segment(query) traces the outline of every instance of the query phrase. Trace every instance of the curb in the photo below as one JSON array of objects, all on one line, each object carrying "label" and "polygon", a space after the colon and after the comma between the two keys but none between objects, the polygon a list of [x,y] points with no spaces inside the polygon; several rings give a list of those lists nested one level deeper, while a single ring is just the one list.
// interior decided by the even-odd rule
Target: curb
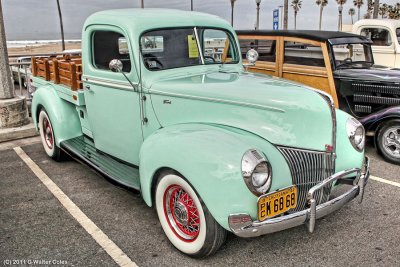
[{"label": "curb", "polygon": [[39,135],[39,132],[37,132],[35,127],[32,121],[29,124],[19,127],[8,128],[0,129],[0,143],[3,142],[15,140]]}]

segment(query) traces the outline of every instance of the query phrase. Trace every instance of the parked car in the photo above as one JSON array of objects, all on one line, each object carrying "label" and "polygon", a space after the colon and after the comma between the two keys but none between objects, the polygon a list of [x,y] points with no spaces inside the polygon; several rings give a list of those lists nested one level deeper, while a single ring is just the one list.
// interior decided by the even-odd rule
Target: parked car
[{"label": "parked car", "polygon": [[340,32],[318,31],[237,31],[239,38],[242,54],[246,53],[249,48],[258,51],[259,57],[254,66],[248,66],[248,71],[272,75],[301,83],[326,92],[333,98],[336,107],[351,114],[361,122],[370,135],[374,136],[376,146],[381,155],[389,161],[400,165],[400,70],[376,65],[372,53],[370,40],[363,36]]},{"label": "parked car", "polygon": [[11,66],[12,76],[13,81],[17,83],[19,83],[19,78],[21,78],[21,85],[23,85],[23,87],[28,88],[30,82],[30,78],[31,72],[29,67],[29,63],[28,65],[25,64],[30,62],[32,57],[28,56],[24,56],[26,57],[18,57],[16,62],[19,63],[26,63],[24,64]]},{"label": "parked car", "polygon": [[[356,119],[344,112],[336,109],[328,94],[267,76],[244,72],[237,38],[233,28],[223,19],[207,14],[164,9],[128,9],[98,12],[90,16],[84,24],[82,36],[82,59],[55,59],[49,68],[46,60],[34,60],[32,73],[36,91],[33,98],[32,111],[34,122],[40,133],[44,149],[48,156],[58,160],[64,152],[86,163],[105,176],[140,192],[147,205],[155,207],[163,230],[173,245],[182,252],[194,257],[204,257],[212,254],[223,244],[228,230],[241,237],[252,237],[279,231],[307,223],[310,233],[314,230],[316,219],[329,214],[358,196],[361,200],[369,175],[369,164],[364,155],[364,128]],[[209,38],[225,38],[223,56],[203,54],[209,47]]]},{"label": "parked car", "polygon": [[372,50],[375,62],[377,64],[394,68],[400,68],[400,20],[388,19],[364,19],[366,20],[361,20],[355,23],[353,26],[352,32],[366,37],[372,40]]}]

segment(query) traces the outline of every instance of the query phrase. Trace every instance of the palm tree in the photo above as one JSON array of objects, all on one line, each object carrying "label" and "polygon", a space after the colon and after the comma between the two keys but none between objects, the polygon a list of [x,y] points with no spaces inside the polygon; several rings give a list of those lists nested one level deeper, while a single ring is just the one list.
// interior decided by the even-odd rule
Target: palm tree
[{"label": "palm tree", "polygon": [[283,15],[284,23],[283,21],[284,26],[284,30],[287,30],[288,26],[288,0],[284,0],[284,17]]},{"label": "palm tree", "polygon": [[360,11],[361,5],[362,7],[364,3],[363,0],[353,0],[354,7],[355,6],[358,10],[358,20],[360,20]]},{"label": "palm tree", "polygon": [[364,18],[368,18],[368,19],[372,18],[373,8],[373,0],[367,0],[367,14],[364,15]]},{"label": "palm tree", "polygon": [[322,16],[324,7],[328,4],[328,0],[316,0],[316,3],[319,7],[320,5],[320,13],[319,26],[319,30],[321,30],[322,26]]},{"label": "palm tree", "polygon": [[337,4],[338,2],[339,7],[339,11],[338,30],[342,30],[342,15],[343,5],[348,1],[346,0],[336,0]]},{"label": "palm tree", "polygon": [[382,3],[380,7],[379,8],[379,15],[381,15],[381,17],[383,20],[384,16],[385,18],[388,12],[388,6],[385,2],[383,5]]},{"label": "palm tree", "polygon": [[297,15],[302,6],[302,1],[300,0],[292,0],[291,6],[293,7],[294,11],[294,29],[298,28],[297,27]]},{"label": "palm tree", "polygon": [[233,28],[233,24],[234,12],[234,5],[236,0],[230,0],[231,4],[231,25]]},{"label": "palm tree", "polygon": [[57,4],[59,16],[60,25],[61,33],[62,49],[63,52],[65,49],[65,45],[64,32],[63,25],[62,14],[60,6],[60,4],[59,0],[57,0]]},{"label": "palm tree", "polygon": [[348,13],[351,17],[351,21],[353,25],[354,23],[353,17],[355,14],[355,9],[354,8],[350,8],[348,12]]},{"label": "palm tree", "polygon": [[376,19],[378,18],[379,7],[380,3],[379,5],[379,0],[374,0],[373,7],[373,18]]}]

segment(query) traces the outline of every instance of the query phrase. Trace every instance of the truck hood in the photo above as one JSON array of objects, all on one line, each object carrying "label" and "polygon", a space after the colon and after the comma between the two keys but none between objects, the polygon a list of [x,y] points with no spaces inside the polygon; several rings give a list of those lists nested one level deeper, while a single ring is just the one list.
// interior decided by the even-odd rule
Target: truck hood
[{"label": "truck hood", "polygon": [[163,127],[180,123],[202,123],[223,125],[242,129],[260,136],[274,144],[316,150],[325,150],[325,144],[332,144],[332,116],[330,108],[326,100],[314,91],[278,78],[258,74],[213,72],[183,77],[171,78],[154,82],[148,90],[151,95],[152,104],[159,122]]},{"label": "truck hood", "polygon": [[400,69],[389,68],[383,66],[375,65],[367,69],[344,69],[336,70],[334,73],[335,78],[344,79],[353,79],[367,81],[376,81],[388,83],[400,83]]}]

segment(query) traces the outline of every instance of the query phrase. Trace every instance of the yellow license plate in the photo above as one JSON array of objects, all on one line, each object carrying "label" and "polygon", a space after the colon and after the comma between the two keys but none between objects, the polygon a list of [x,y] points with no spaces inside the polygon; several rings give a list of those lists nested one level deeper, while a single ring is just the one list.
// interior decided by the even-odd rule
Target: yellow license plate
[{"label": "yellow license plate", "polygon": [[289,210],[296,207],[297,201],[297,189],[294,185],[293,187],[288,188],[275,192],[265,195],[260,197],[258,201],[258,220],[261,221],[276,216]]}]

